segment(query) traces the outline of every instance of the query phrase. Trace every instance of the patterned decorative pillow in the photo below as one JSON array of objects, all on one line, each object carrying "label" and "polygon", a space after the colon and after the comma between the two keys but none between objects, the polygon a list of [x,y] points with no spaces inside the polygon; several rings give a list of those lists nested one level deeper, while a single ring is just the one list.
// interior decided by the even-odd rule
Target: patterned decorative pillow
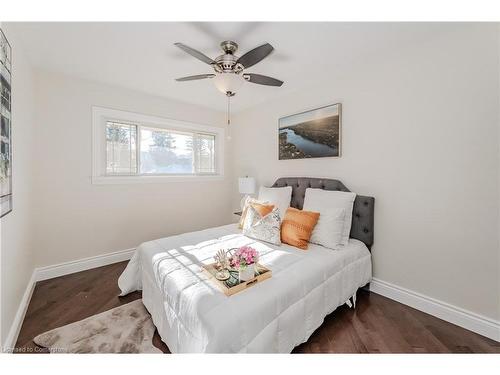
[{"label": "patterned decorative pillow", "polygon": [[244,205],[242,210],[242,214],[239,223],[239,228],[242,229],[244,224],[248,208],[251,205],[259,204],[262,205],[267,205],[268,203],[269,202],[260,201],[256,199],[249,196],[247,196],[245,200]]},{"label": "patterned decorative pillow", "polygon": [[281,221],[278,208],[276,207],[268,214],[264,216],[261,216],[258,211],[253,205],[249,205],[243,226],[243,234],[249,237],[274,244],[281,245],[280,232]]}]

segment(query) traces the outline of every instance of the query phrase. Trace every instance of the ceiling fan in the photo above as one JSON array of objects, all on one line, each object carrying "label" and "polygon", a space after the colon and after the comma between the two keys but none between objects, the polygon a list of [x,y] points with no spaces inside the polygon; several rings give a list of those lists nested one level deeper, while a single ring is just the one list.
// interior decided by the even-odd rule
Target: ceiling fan
[{"label": "ceiling fan", "polygon": [[180,82],[204,79],[214,79],[214,83],[217,89],[223,93],[228,97],[228,125],[230,122],[229,114],[230,110],[230,98],[236,94],[236,90],[246,81],[252,83],[269,86],[274,86],[278,87],[282,86],[283,81],[270,77],[253,73],[246,73],[245,70],[256,64],[268,56],[274,49],[268,42],[253,49],[239,57],[234,54],[238,49],[238,44],[232,41],[223,41],[220,45],[224,53],[213,60],[204,54],[182,43],[175,43],[175,45],[187,53],[201,61],[213,67],[214,73],[189,76],[175,79]]}]

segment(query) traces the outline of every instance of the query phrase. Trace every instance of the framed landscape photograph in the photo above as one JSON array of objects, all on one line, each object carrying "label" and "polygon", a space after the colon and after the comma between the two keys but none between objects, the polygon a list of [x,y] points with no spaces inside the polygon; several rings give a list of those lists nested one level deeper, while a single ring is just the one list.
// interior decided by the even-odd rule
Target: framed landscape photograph
[{"label": "framed landscape photograph", "polygon": [[12,151],[11,147],[12,143],[11,139],[12,135],[11,126],[11,48],[1,29],[0,32],[0,218],[12,211]]},{"label": "framed landscape photograph", "polygon": [[279,160],[330,157],[339,157],[341,154],[341,103],[335,104],[299,113],[283,117],[279,119]]}]

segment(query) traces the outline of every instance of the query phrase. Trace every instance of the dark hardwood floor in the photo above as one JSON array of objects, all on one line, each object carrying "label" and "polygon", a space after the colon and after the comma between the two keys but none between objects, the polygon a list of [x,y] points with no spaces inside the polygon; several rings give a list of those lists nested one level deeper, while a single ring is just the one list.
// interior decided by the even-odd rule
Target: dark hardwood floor
[{"label": "dark hardwood floor", "polygon": [[[343,305],[327,317],[321,327],[316,330],[307,342],[295,348],[293,353],[500,353],[500,343],[481,336],[376,294],[361,290],[357,297],[357,305],[355,311]],[[118,298],[117,280],[127,263],[122,262],[37,283],[23,323],[17,343],[17,353],[37,353],[46,351],[32,342],[33,337],[48,330],[68,324],[132,301],[141,298],[141,293],[137,292]],[[153,341],[156,346],[168,354],[168,348],[161,340],[156,332]]]}]

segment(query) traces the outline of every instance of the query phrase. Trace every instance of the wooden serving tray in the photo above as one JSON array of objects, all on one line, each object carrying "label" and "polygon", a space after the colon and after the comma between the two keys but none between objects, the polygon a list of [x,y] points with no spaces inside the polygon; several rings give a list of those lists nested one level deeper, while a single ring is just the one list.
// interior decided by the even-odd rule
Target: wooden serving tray
[{"label": "wooden serving tray", "polygon": [[215,263],[211,263],[213,264],[203,265],[202,268],[210,277],[210,279],[226,296],[230,296],[240,292],[254,285],[271,277],[272,275],[272,271],[264,266],[260,264],[256,264],[256,275],[253,279],[243,282],[239,282],[239,278],[238,271],[234,271],[230,270],[231,277],[227,280],[223,281],[217,280],[214,275],[217,271],[215,267]]}]

